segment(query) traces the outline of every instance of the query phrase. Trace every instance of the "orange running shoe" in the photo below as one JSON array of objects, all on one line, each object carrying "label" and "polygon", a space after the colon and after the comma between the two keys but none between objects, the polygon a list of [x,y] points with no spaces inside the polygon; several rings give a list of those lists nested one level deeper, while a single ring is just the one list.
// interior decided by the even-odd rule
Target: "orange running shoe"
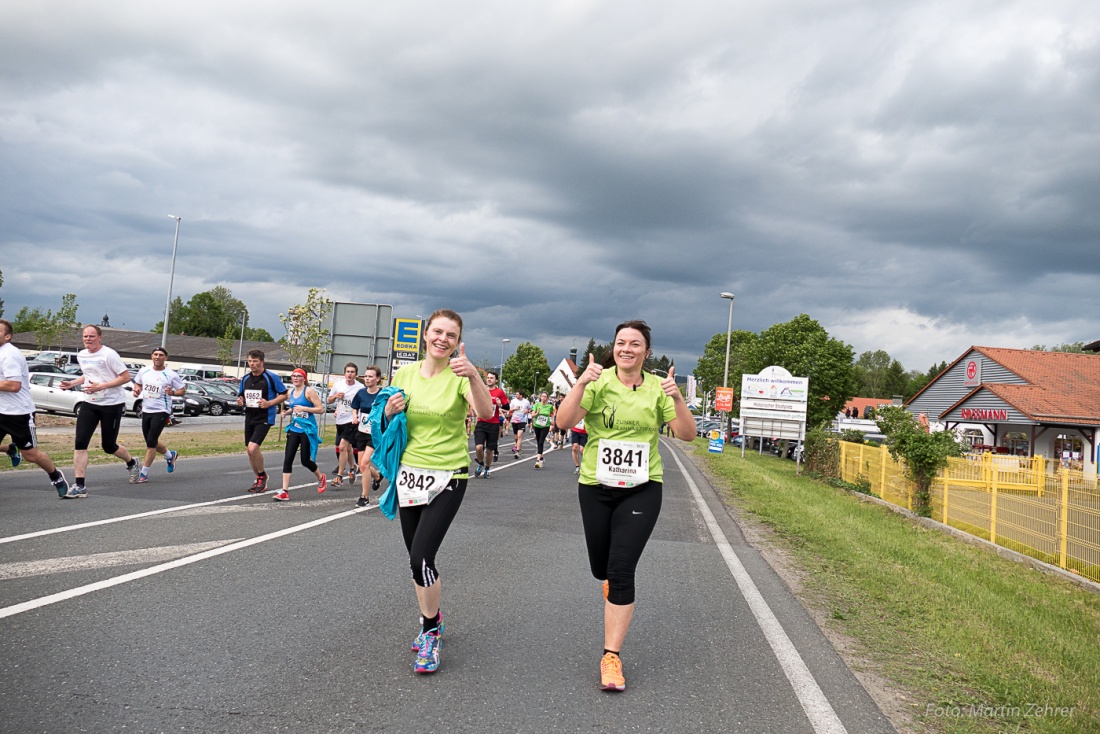
[{"label": "orange running shoe", "polygon": [[617,654],[610,652],[606,652],[601,660],[600,668],[601,674],[601,689],[607,691],[625,691],[626,685],[622,670],[622,662],[620,658]]}]

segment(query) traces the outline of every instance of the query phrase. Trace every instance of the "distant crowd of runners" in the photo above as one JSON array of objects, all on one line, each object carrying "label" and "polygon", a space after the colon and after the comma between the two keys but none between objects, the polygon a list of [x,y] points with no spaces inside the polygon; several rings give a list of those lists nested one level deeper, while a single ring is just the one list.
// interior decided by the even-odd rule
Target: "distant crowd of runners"
[{"label": "distant crowd of runners", "polygon": [[[318,468],[317,452],[321,442],[317,417],[328,408],[302,368],[292,371],[290,387],[265,367],[265,353],[254,349],[248,353],[248,372],[240,379],[237,403],[244,408],[244,442],[255,479],[248,492],[265,493],[269,484],[261,446],[281,412],[286,434],[281,488],[272,498],[287,502],[295,458],[316,477],[318,492],[360,479],[359,507],[369,506],[369,492],[380,492],[384,480],[400,521],[420,616],[420,628],[412,644],[417,674],[438,670],[444,626],[440,609],[441,585],[435,557],[462,503],[470,475],[469,438],[474,439],[474,477],[489,479],[501,439],[511,426],[513,458],[522,456],[524,432],[531,428],[535,442],[534,469],[543,468],[547,440],[559,450],[569,441],[591,574],[602,583],[604,639],[600,662],[600,688],[610,691],[626,690],[620,653],[635,609],[635,569],[658,518],[662,501],[663,467],[657,448],[659,432],[666,424],[680,440],[694,440],[697,426],[675,382],[673,368],[664,380],[642,370],[651,349],[650,327],[638,320],[617,325],[611,347],[600,364],[591,355],[572,389],[565,396],[505,394],[494,371],[483,373],[466,358],[460,315],[440,308],[426,322],[423,359],[397,370],[383,393],[381,368],[348,363],[325,399],[335,407],[337,465],[330,478]],[[71,485],[37,442],[26,358],[11,344],[12,324],[0,318],[0,445],[11,436],[6,452],[15,467],[24,459],[42,467],[61,499],[87,498],[88,445],[99,427],[102,451],[125,462],[130,483],[145,484],[156,455],[163,455],[168,473],[174,472],[180,454],[164,445],[162,435],[172,413],[172,397],[184,394],[185,382],[165,364],[169,356],[163,348],[152,350],[152,364],[132,378],[134,395],[142,397],[142,431],[147,449],[141,463],[118,440],[130,374],[117,352],[103,344],[101,327],[89,325],[82,330],[83,349],[76,355],[83,374],[61,384],[63,388],[81,387],[85,395],[76,423]]]}]

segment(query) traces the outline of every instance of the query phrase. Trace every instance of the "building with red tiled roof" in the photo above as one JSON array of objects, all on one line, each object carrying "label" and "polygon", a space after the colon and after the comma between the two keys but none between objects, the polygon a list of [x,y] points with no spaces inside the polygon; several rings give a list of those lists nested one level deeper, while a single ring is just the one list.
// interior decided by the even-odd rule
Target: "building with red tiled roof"
[{"label": "building with red tiled roof", "polygon": [[956,430],[965,442],[976,448],[1021,455],[1042,455],[1095,475],[1098,465],[1097,429],[1100,425],[1100,354],[1052,352],[974,346],[957,359],[910,400],[906,408],[916,414],[923,413],[949,430]]},{"label": "building with red tiled roof", "polygon": [[849,411],[854,408],[858,410],[858,416],[862,417],[866,415],[867,408],[871,408],[875,410],[883,406],[893,405],[892,399],[886,398],[876,398],[854,397],[848,400],[841,412]]}]

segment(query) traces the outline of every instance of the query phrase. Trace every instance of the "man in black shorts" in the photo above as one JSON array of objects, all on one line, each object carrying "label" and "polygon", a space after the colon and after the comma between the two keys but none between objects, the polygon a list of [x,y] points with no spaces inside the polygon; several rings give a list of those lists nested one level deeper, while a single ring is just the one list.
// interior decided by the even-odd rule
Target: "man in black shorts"
[{"label": "man in black shorts", "polygon": [[491,465],[496,455],[498,442],[501,432],[501,411],[509,409],[509,401],[507,395],[498,385],[498,375],[493,371],[487,371],[485,377],[486,382],[494,408],[494,415],[488,420],[478,420],[474,429],[475,455],[477,465],[474,476],[479,477],[489,478]]},{"label": "man in black shorts", "polygon": [[357,427],[353,419],[351,404],[356,394],[364,388],[364,384],[358,381],[358,366],[350,362],[345,365],[343,379],[336,380],[330,389],[327,398],[329,404],[335,404],[334,420],[336,427],[336,436],[335,440],[338,456],[338,463],[330,478],[330,486],[334,489],[341,487],[343,471],[346,467],[349,484],[354,481],[357,464],[355,455],[356,451],[354,444]]},{"label": "man in black shorts", "polygon": [[29,391],[29,373],[26,360],[19,350],[10,343],[13,336],[13,327],[9,321],[0,318],[0,446],[8,435],[13,439],[6,452],[15,468],[25,458],[44,470],[61,498],[67,498],[69,487],[63,473],[56,468],[48,454],[38,448],[34,419],[35,407]]},{"label": "man in black shorts", "polygon": [[88,448],[96,428],[100,428],[101,445],[104,453],[118,457],[126,463],[130,483],[137,483],[140,468],[127,449],[117,441],[125,406],[125,392],[121,386],[132,380],[126,366],[116,351],[102,344],[102,329],[96,325],[86,325],[82,331],[83,348],[76,356],[83,374],[73,380],[62,381],[59,386],[65,390],[82,384],[85,397],[77,415],[74,448],[74,477],[76,486],[70,489],[67,497],[87,497],[85,480],[88,461]]},{"label": "man in black shorts", "polygon": [[261,446],[271,426],[275,423],[276,413],[276,406],[287,399],[287,389],[278,376],[265,369],[265,353],[255,348],[248,353],[248,366],[250,371],[241,379],[237,404],[245,407],[245,440],[250,464],[256,476],[254,484],[249,488],[248,492],[259,493],[266,491],[268,476],[265,470]]}]

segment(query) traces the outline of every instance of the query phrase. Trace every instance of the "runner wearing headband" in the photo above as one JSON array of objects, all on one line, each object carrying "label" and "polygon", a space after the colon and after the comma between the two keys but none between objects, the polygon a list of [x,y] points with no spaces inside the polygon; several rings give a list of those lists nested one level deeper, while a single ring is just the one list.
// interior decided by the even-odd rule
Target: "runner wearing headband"
[{"label": "runner wearing headband", "polygon": [[319,471],[316,461],[317,447],[320,443],[316,415],[324,412],[324,405],[319,395],[307,382],[307,374],[302,368],[297,368],[291,373],[292,388],[288,391],[283,417],[289,421],[286,431],[281,491],[274,495],[273,501],[288,501],[295,454],[300,453],[301,464],[315,475],[318,481],[317,490],[320,494],[326,490],[326,475]]}]

